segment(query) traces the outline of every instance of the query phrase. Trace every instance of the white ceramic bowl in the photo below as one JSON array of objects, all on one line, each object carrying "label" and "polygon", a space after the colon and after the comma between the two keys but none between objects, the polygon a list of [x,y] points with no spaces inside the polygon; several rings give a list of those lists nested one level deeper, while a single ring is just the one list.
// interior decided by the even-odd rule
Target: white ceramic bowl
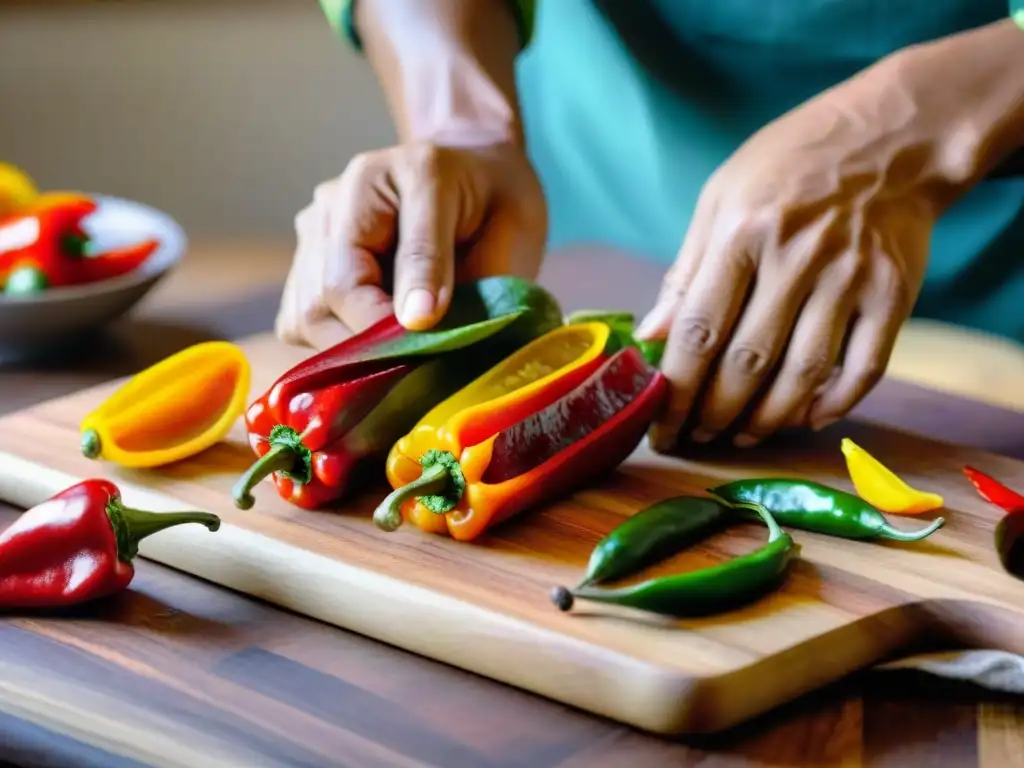
[{"label": "white ceramic bowl", "polygon": [[83,220],[82,227],[100,250],[124,246],[146,239],[158,239],[161,245],[136,271],[123,276],[86,285],[54,288],[32,296],[0,296],[0,364],[23,361],[52,353],[121,316],[138,303],[183,256],[187,247],[187,238],[181,227],[169,216],[144,204],[107,196],[93,195],[98,203],[98,209]]}]

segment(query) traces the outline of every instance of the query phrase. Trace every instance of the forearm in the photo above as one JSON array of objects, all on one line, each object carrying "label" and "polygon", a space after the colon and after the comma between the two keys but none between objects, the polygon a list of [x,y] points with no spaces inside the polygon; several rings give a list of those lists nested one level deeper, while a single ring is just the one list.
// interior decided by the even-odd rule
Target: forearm
[{"label": "forearm", "polygon": [[446,143],[523,141],[514,74],[514,61],[520,46],[515,18],[506,0],[358,0],[355,5],[355,25],[367,56],[380,81],[401,140]]},{"label": "forearm", "polygon": [[896,76],[903,80],[903,87],[920,101],[922,111],[946,134],[941,151],[954,183],[967,189],[1024,147],[1024,31],[1008,20],[908,49],[897,56]]}]

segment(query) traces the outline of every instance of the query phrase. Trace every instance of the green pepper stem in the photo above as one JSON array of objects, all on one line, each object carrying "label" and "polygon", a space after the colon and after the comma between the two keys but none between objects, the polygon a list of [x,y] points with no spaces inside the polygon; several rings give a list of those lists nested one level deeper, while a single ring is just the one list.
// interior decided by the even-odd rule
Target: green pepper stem
[{"label": "green pepper stem", "polygon": [[102,442],[98,432],[94,429],[87,429],[82,433],[80,443],[81,451],[84,457],[93,460],[99,458],[102,451]]},{"label": "green pepper stem", "polygon": [[917,531],[902,531],[893,527],[887,523],[883,524],[878,530],[880,536],[894,540],[904,542],[912,542],[921,540],[929,536],[943,526],[945,521],[943,517],[939,517],[934,520],[926,527]]},{"label": "green pepper stem", "polygon": [[285,444],[278,444],[269,449],[264,455],[254,462],[235,484],[232,491],[235,506],[240,509],[247,510],[252,508],[255,502],[252,491],[263,480],[276,472],[287,472],[293,469],[298,458],[297,452],[292,446]]},{"label": "green pepper stem", "polygon": [[374,511],[373,518],[375,525],[382,530],[392,532],[398,529],[402,523],[401,507],[410,498],[443,493],[447,488],[450,481],[449,470],[442,464],[435,464],[424,468],[420,477],[401,487],[396,489],[389,494]]},{"label": "green pepper stem", "polygon": [[118,501],[111,501],[106,510],[115,534],[119,558],[129,563],[137,555],[140,541],[160,531],[183,524],[194,523],[205,525],[211,532],[219,529],[221,522],[219,517],[211,513],[199,511],[187,511],[168,513],[157,513],[126,507]]}]

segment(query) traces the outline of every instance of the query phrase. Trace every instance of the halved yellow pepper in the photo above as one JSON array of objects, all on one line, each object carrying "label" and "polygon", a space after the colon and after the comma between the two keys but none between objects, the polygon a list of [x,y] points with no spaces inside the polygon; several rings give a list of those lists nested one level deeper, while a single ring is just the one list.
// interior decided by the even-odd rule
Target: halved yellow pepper
[{"label": "halved yellow pepper", "polygon": [[192,346],[137,374],[83,420],[80,427],[82,452],[87,458],[104,460],[129,468],[153,468],[189,458],[213,446],[224,438],[244,411],[249,398],[251,367],[242,350],[230,342],[216,341]]},{"label": "halved yellow pepper", "polygon": [[[440,450],[465,459],[482,473],[490,457],[490,447],[496,434],[578,386],[602,363],[611,335],[611,328],[603,322],[589,322],[560,327],[532,341],[427,413],[413,429],[393,446],[386,461],[386,475],[393,488],[399,488],[420,477],[423,470],[420,460],[431,450]],[[403,516],[419,528],[434,533],[453,533],[452,528],[457,523],[455,514],[435,514],[413,498],[402,506]],[[464,451],[474,446],[479,448],[472,452],[478,459],[470,462]]]},{"label": "halved yellow pepper", "polygon": [[847,438],[841,440],[841,449],[844,455],[852,482],[859,496],[882,512],[909,515],[925,513],[940,508],[944,505],[943,497],[934,493],[917,490],[909,485],[865,450]]}]

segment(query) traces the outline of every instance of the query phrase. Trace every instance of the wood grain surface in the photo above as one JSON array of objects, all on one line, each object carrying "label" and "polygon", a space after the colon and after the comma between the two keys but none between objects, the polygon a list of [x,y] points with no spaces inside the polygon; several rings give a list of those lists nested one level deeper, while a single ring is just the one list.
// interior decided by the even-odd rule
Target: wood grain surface
[{"label": "wood grain surface", "polygon": [[[257,509],[240,513],[230,504],[230,485],[252,459],[240,424],[228,442],[196,458],[159,471],[132,472],[88,462],[76,453],[78,420],[109,394],[113,385],[106,385],[0,419],[0,495],[27,507],[75,481],[101,472],[123,484],[128,503],[162,511],[193,506],[221,514],[226,524],[216,536],[194,526],[179,527],[146,541],[144,555],[226,586],[432,658],[640,728],[665,733],[715,731],[730,727],[924,640],[1024,652],[1024,644],[1015,628],[1024,617],[1024,584],[1002,573],[989,542],[999,513],[978,499],[959,471],[966,462],[1024,486],[1024,464],[875,427],[848,425],[799,442],[769,444],[757,451],[703,456],[700,462],[657,456],[642,448],[611,478],[544,509],[523,515],[476,544],[462,544],[407,528],[388,536],[373,529],[367,514],[384,493],[379,486],[352,499],[342,510],[312,514],[278,500],[268,483],[259,489]],[[700,621],[671,621],[584,606],[568,616],[555,611],[546,598],[549,587],[578,579],[593,544],[628,515],[661,497],[695,492],[726,479],[772,474],[798,475],[849,488],[838,447],[839,434],[849,434],[914,484],[941,491],[947,499],[947,527],[925,542],[908,545],[852,542],[797,532],[803,554],[781,591],[746,609]],[[729,530],[666,565],[663,570],[700,567],[756,548],[764,533],[756,525]],[[261,392],[303,353],[264,336],[245,343],[254,371],[254,392]]]},{"label": "wood grain surface", "polygon": [[[378,766],[424,765],[451,768],[454,754],[466,768],[522,765],[524,754],[540,768],[669,765],[729,768],[744,766],[955,766],[1001,768],[1024,765],[1024,704],[971,685],[940,681],[918,672],[867,670],[711,738],[665,740],[277,608],[141,558],[130,590],[69,616],[40,616],[0,621],[0,764],[23,766],[221,765]],[[127,374],[197,341],[270,330],[292,244],[244,240],[196,243],[182,265],[141,307],[90,344],[40,366],[0,370],[0,414]],[[982,339],[948,338],[944,328],[907,327],[900,346],[907,357],[894,366],[896,375],[910,373],[930,390],[888,378],[857,408],[857,417],[1024,459],[1024,415],[984,405],[999,382],[1010,404],[1022,411],[1021,390],[1011,387],[995,351]],[[661,276],[657,266],[588,246],[553,256],[546,261],[544,283],[556,290],[566,310],[613,305],[643,311]],[[174,748],[147,760],[146,744],[166,745],[165,734],[176,734]],[[220,747],[199,763],[191,741]],[[0,502],[0,526],[10,523],[19,511]],[[941,356],[921,354],[921,338]],[[936,388],[974,398],[947,397]],[[250,763],[255,743],[262,759]],[[530,748],[535,744],[550,748],[542,755]]]}]

